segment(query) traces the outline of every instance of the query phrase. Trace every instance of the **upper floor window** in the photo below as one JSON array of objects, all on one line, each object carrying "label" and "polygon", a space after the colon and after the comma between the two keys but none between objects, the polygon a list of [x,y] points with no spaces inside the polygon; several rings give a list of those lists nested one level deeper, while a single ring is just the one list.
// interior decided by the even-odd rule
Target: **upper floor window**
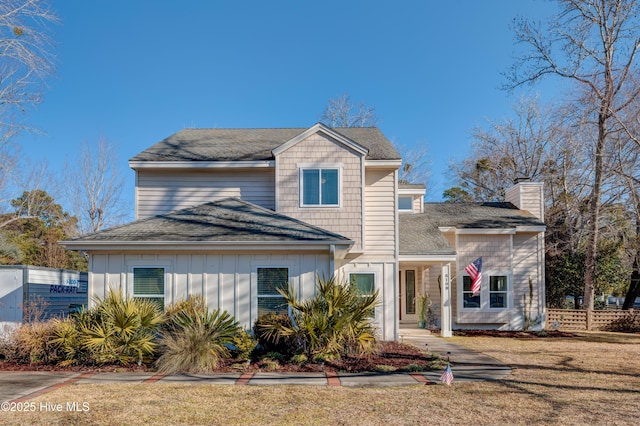
[{"label": "upper floor window", "polygon": [[413,197],[411,196],[399,196],[398,199],[398,209],[401,211],[412,211],[413,209]]},{"label": "upper floor window", "polygon": [[301,170],[300,176],[301,182],[300,186],[301,190],[301,206],[339,206],[340,202],[340,168],[305,168]]}]

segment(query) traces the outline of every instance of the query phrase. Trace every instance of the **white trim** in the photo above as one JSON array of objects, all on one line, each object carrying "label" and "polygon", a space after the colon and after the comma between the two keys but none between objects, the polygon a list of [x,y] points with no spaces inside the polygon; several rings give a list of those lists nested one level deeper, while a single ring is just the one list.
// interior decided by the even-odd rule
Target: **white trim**
[{"label": "white trim", "polygon": [[[126,262],[126,281],[124,282],[126,294],[132,297],[137,297],[134,293],[134,269],[153,268],[162,268],[164,271],[164,305],[165,307],[173,303],[173,290],[172,282],[170,278],[172,273],[172,262],[169,260],[130,260]],[[157,296],[147,296],[150,297],[160,297],[159,295]]]},{"label": "white trim", "polygon": [[365,160],[365,167],[372,168],[392,168],[397,169],[402,165],[402,160]]},{"label": "white trim", "polygon": [[545,232],[546,230],[546,226],[516,226],[516,232],[532,232],[536,233]]},{"label": "white trim", "polygon": [[401,262],[456,262],[457,258],[457,254],[443,254],[441,255],[400,255],[398,259],[400,263]]},{"label": "white trim", "polygon": [[[407,195],[398,193],[397,200],[398,198],[398,211],[401,212],[413,212],[413,209],[414,199],[412,195]],[[409,199],[410,199],[410,207],[406,209],[404,209],[400,207],[400,198]]]},{"label": "white trim", "polygon": [[285,151],[314,134],[319,133],[323,133],[327,136],[337,141],[361,155],[365,155],[368,153],[368,149],[321,123],[316,123],[316,124],[283,144],[272,150],[273,155],[276,156]]},{"label": "white trim", "polygon": [[275,167],[275,160],[259,160],[257,161],[129,161],[129,167],[135,170],[140,169],[190,169],[235,168],[271,168]]},{"label": "white trim", "polygon": [[426,191],[426,189],[425,188],[417,189],[406,189],[398,188],[398,196],[419,195],[424,195]]},{"label": "white trim", "polygon": [[[343,177],[343,163],[302,163],[297,165],[298,171],[299,200],[298,207],[306,209],[311,208],[332,208],[334,209],[342,207]],[[304,204],[304,171],[308,170],[318,170],[319,174],[319,178],[323,170],[336,170],[338,173],[338,186],[337,190],[338,202],[337,204],[323,204],[320,199],[320,204]],[[320,186],[319,189],[319,197],[321,197],[322,190]],[[318,183],[321,185],[321,178]]]},{"label": "white trim", "polygon": [[[482,270],[482,284],[480,290],[480,307],[476,308],[464,308],[464,283],[464,278],[469,276],[463,269],[459,272],[457,282],[458,286],[457,291],[458,301],[457,306],[459,312],[470,313],[494,313],[510,311],[514,308],[514,298],[513,275],[511,271],[505,270]],[[505,276],[507,279],[506,302],[507,306],[503,308],[490,308],[490,278],[493,276]]]},{"label": "white trim", "polygon": [[493,228],[489,229],[479,228],[462,228],[460,229],[456,228],[456,235],[468,235],[472,234],[487,235],[508,235],[517,233],[515,228]]},{"label": "white trim", "polygon": [[71,250],[142,250],[165,251],[182,251],[186,250],[203,251],[221,251],[225,252],[234,251],[281,251],[294,250],[298,251],[302,250],[309,251],[326,251],[331,245],[335,245],[337,249],[342,249],[346,250],[355,243],[352,241],[345,242],[345,241],[336,240],[334,241],[315,242],[301,241],[289,241],[281,243],[254,241],[239,242],[233,241],[226,242],[220,241],[214,243],[210,242],[197,242],[163,241],[158,242],[150,241],[145,242],[137,241],[111,241],[89,242],[80,242],[62,241],[60,244]]},{"label": "white trim", "polygon": [[[277,261],[266,261],[252,262],[250,272],[250,323],[253,324],[258,317],[258,276],[257,272],[258,268],[287,268],[287,273],[288,281],[287,285],[293,287],[295,293],[299,298],[301,289],[300,288],[299,276],[295,277],[292,277],[292,270],[296,268],[296,264],[295,260],[285,261]],[[236,294],[236,299],[238,299]]]},{"label": "white trim", "polygon": [[365,268],[361,270],[355,267],[354,270],[347,271],[347,283],[351,286],[351,275],[356,274],[356,275],[361,274],[359,275],[369,274],[374,276],[374,287],[373,289],[374,293],[378,290],[378,303],[374,309],[374,316],[373,321],[377,323],[379,319],[384,319],[383,313],[378,311],[384,304],[384,293],[382,290],[378,280],[378,275],[377,271],[368,269]]}]

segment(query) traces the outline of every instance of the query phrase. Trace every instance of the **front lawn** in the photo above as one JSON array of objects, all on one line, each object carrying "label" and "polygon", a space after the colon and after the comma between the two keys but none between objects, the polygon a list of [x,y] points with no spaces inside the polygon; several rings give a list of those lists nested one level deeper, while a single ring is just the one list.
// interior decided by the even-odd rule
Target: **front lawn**
[{"label": "front lawn", "polygon": [[468,424],[483,425],[510,424],[580,425],[589,424],[637,424],[640,413],[640,334],[580,333],[572,336],[530,339],[483,336],[455,336],[451,341],[481,351],[513,366],[513,373],[507,380],[492,382],[455,382],[452,386],[439,385],[392,388],[360,388],[301,386],[272,386],[174,385],[160,383],[135,385],[71,385],[33,399],[37,404],[48,402],[54,404],[72,401],[86,402],[90,410],[83,412],[0,413],[0,423],[13,424],[213,424],[360,424],[365,425],[440,424]]}]

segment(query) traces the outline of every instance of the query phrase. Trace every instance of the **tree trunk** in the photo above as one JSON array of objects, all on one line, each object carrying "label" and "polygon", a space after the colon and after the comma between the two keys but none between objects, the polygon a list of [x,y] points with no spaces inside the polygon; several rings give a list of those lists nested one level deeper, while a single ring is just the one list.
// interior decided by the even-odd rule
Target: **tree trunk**
[{"label": "tree trunk", "polygon": [[594,306],[594,299],[596,275],[597,253],[602,186],[604,170],[604,155],[606,138],[607,138],[606,122],[609,115],[609,107],[610,103],[605,100],[602,101],[598,119],[598,139],[596,144],[595,159],[594,182],[589,207],[589,233],[585,263],[585,283],[583,308],[589,310],[593,310]]},{"label": "tree trunk", "polygon": [[624,310],[628,310],[632,308],[635,301],[637,297],[640,297],[640,272],[638,262],[638,257],[634,258],[633,270],[631,276],[631,280],[629,289],[626,295],[622,308]]}]

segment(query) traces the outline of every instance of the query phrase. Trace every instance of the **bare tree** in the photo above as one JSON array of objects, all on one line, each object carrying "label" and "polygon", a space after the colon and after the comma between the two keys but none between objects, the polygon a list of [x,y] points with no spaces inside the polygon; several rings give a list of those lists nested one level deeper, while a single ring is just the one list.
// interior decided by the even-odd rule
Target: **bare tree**
[{"label": "bare tree", "polygon": [[[326,105],[324,111],[320,117],[320,120],[331,127],[373,127],[377,125],[380,120],[375,111],[374,107],[361,103],[357,105],[353,104],[348,93],[339,97],[330,99]],[[393,141],[394,146],[401,156],[402,162],[399,173],[399,180],[411,183],[421,183],[428,187],[428,182],[430,175],[430,163],[428,155],[428,147],[425,143],[420,143],[412,147],[408,147]]]},{"label": "bare tree", "polygon": [[23,128],[21,117],[28,107],[41,103],[43,90],[47,79],[54,71],[53,58],[54,46],[50,36],[52,24],[58,23],[58,18],[51,10],[47,0],[3,0],[0,4],[0,144],[6,143]]},{"label": "bare tree", "polygon": [[105,227],[118,224],[126,215],[128,210],[123,208],[121,196],[124,184],[124,179],[118,166],[118,157],[114,146],[104,137],[100,137],[97,145],[93,146],[88,142],[83,143],[79,157],[74,164],[67,164],[65,180],[68,185],[68,197],[72,212],[78,219],[78,226],[81,233],[97,232]]},{"label": "bare tree", "polygon": [[594,123],[592,127],[593,155],[593,172],[588,212],[588,237],[585,274],[584,308],[593,310],[598,239],[601,214],[601,200],[605,175],[605,157],[607,153],[607,142],[611,134],[619,130],[619,121],[615,117],[631,104],[640,91],[635,79],[636,55],[640,47],[639,26],[640,14],[635,0],[557,0],[561,10],[545,29],[526,19],[516,19],[514,28],[517,41],[526,47],[523,54],[515,59],[506,88],[514,88],[527,83],[533,83],[547,76],[556,76],[573,82],[584,89],[584,99],[593,105]]},{"label": "bare tree", "polygon": [[352,103],[348,94],[330,99],[325,107],[324,111],[319,120],[331,127],[371,127],[377,125],[379,118],[375,112],[375,108],[362,103],[356,105]]},{"label": "bare tree", "polygon": [[522,97],[513,107],[514,116],[500,121],[488,121],[488,126],[476,128],[473,132],[472,152],[458,164],[452,164],[450,168],[460,183],[461,188],[470,194],[478,201],[500,201],[504,199],[505,188],[510,187],[516,178],[527,177],[533,180],[542,180],[554,146],[561,144],[564,139],[564,126],[561,112],[546,106],[541,106],[536,98],[526,98]]},{"label": "bare tree", "polygon": [[0,215],[0,230],[18,220],[23,219],[37,217],[43,206],[47,201],[43,197],[39,196],[39,191],[56,194],[58,187],[57,180],[50,172],[46,163],[43,161],[33,164],[26,159],[22,159],[22,167],[15,170],[8,176],[7,183],[0,198],[0,212],[8,212]]},{"label": "bare tree", "polygon": [[54,71],[53,55],[55,49],[50,35],[52,25],[58,23],[58,18],[50,9],[46,0],[1,0],[0,5],[0,199],[6,200],[12,198],[6,192],[18,177],[12,175],[18,172],[15,167],[19,152],[18,147],[12,143],[13,138],[21,131],[27,128],[24,122],[24,114],[29,108],[41,102],[46,82]]},{"label": "bare tree", "polygon": [[431,164],[428,147],[425,143],[420,143],[412,147],[408,147],[394,143],[394,146],[401,156],[402,162],[397,179],[402,182],[424,184],[428,190],[429,187],[428,183],[430,176],[430,168]]}]

